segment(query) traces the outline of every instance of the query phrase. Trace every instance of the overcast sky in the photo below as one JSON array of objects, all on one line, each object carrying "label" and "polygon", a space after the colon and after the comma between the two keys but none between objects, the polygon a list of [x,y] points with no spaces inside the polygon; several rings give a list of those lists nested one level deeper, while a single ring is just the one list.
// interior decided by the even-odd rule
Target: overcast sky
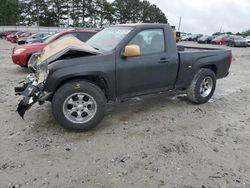
[{"label": "overcast sky", "polygon": [[[148,0],[152,3],[155,4],[166,14],[170,24],[178,26],[179,17],[182,16],[181,32],[182,31],[194,33],[211,34],[217,31],[222,27],[222,31],[229,31],[233,32],[244,31],[250,29],[250,0]],[[108,1],[112,3],[112,0]]]}]

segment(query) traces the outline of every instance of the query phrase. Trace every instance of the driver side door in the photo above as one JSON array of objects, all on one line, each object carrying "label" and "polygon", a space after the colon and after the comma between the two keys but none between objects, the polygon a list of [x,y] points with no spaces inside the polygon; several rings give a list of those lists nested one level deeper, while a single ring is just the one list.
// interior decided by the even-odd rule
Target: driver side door
[{"label": "driver side door", "polygon": [[133,57],[125,57],[121,54],[117,59],[116,79],[117,81],[117,98],[124,98],[131,97],[143,94],[157,91],[173,89],[178,69],[178,58],[177,54],[168,53],[165,35],[165,31],[162,27],[158,29],[147,29],[139,32],[135,36],[127,45],[135,45],[139,46],[141,52],[139,56]]}]

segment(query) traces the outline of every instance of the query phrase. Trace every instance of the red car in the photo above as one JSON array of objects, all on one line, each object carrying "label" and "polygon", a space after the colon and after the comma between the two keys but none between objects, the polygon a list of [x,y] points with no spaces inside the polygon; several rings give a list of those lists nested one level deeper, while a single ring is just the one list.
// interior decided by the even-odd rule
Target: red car
[{"label": "red car", "polygon": [[22,38],[26,38],[32,35],[33,34],[29,32],[25,32],[21,34],[17,36],[17,37],[15,41],[16,44],[18,40]]},{"label": "red car", "polygon": [[221,35],[215,38],[211,41],[211,44],[218,44],[222,45],[223,44],[227,44],[228,39],[228,35]]},{"label": "red car", "polygon": [[84,42],[85,42],[89,39],[95,34],[98,32],[94,30],[68,30],[58,33],[57,33],[49,37],[42,43],[36,43],[19,46],[14,47],[13,50],[12,59],[14,63],[23,67],[27,67],[27,64],[32,54],[43,50],[44,47],[56,40],[64,36],[68,35],[72,35]]},{"label": "red car", "polygon": [[19,31],[13,30],[8,30],[10,31],[5,31],[0,34],[0,38],[5,39],[6,39],[6,38],[8,35],[17,33]]},{"label": "red car", "polygon": [[11,42],[14,43],[16,42],[18,37],[24,33],[26,32],[21,31],[19,32],[18,32],[7,35],[6,39]]}]

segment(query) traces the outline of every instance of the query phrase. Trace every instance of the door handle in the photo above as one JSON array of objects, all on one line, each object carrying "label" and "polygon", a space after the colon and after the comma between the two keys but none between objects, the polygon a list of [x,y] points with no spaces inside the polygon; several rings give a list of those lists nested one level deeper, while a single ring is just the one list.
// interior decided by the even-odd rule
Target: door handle
[{"label": "door handle", "polygon": [[162,58],[157,62],[160,63],[168,63],[169,62],[166,58]]}]

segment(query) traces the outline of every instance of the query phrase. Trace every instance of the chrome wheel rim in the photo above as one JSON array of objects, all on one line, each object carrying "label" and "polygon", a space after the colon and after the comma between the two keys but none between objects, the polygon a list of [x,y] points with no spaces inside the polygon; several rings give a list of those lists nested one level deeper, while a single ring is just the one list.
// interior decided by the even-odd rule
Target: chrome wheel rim
[{"label": "chrome wheel rim", "polygon": [[81,92],[77,93],[75,93],[69,96],[64,102],[63,107],[63,111],[64,115],[70,122],[78,124],[86,123],[90,121],[96,114],[97,110],[97,104],[95,100],[91,95]]},{"label": "chrome wheel rim", "polygon": [[211,77],[205,77],[202,82],[200,86],[200,94],[202,97],[206,97],[209,96],[213,88],[213,81]]}]

